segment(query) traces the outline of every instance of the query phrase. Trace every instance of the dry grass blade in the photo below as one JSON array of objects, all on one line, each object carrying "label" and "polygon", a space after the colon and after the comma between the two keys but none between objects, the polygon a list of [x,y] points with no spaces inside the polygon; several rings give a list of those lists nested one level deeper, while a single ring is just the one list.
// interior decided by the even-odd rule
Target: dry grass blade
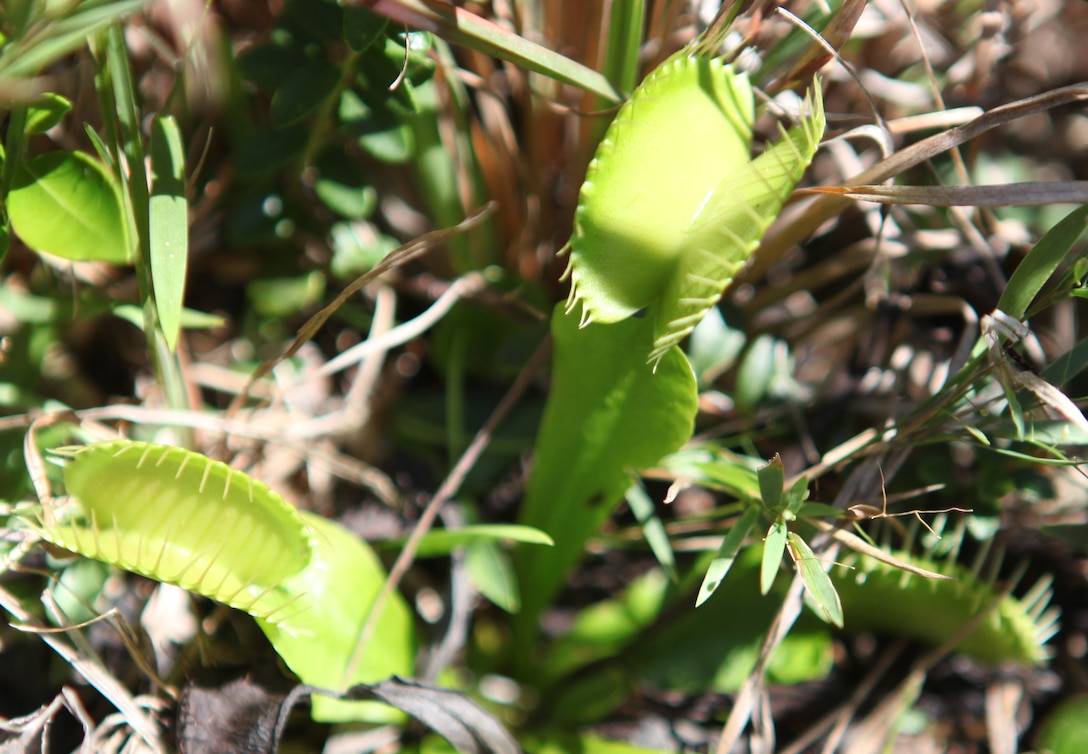
[{"label": "dry grass blade", "polygon": [[854,550],[874,558],[895,568],[927,578],[938,580],[952,580],[953,577],[925,569],[903,561],[892,554],[880,548],[870,544],[860,537],[844,529],[838,529],[826,522],[817,520],[813,522],[817,527],[824,531],[831,532],[835,539]]},{"label": "dry grass blade", "polygon": [[919,204],[935,206],[954,206],[993,207],[1088,203],[1088,182],[1081,181],[1063,182],[1034,182],[999,185],[952,186],[902,186],[864,185],[838,188],[834,187],[820,187],[807,190],[812,193],[841,195],[851,199],[889,204]]},{"label": "dry grass blade", "polygon": [[[1028,116],[1055,108],[1088,102],[1088,83],[1081,83],[1056,89],[1047,93],[1019,100],[990,110],[970,122],[927,138],[899,151],[843,183],[847,187],[879,184],[999,126]],[[756,278],[788,249],[804,240],[825,220],[844,211],[852,200],[843,196],[827,196],[819,199],[791,222],[772,229],[763,240],[760,254],[755,255],[753,264],[744,274],[744,278]]]},{"label": "dry grass blade", "polygon": [[[76,639],[79,649],[74,648],[58,635],[48,633],[40,634],[41,638],[84,679],[95,688],[121,712],[128,725],[156,752],[166,752],[157,725],[144,712],[128,690],[109,671],[78,630],[74,630],[68,633]],[[22,603],[13,595],[0,588],[0,606],[27,626],[41,626],[35,617],[23,607]]]}]

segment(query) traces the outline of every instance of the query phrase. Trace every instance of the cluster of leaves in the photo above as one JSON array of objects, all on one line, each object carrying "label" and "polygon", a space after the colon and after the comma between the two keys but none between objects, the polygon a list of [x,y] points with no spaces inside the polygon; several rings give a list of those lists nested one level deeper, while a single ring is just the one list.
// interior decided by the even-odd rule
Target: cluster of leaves
[{"label": "cluster of leaves", "polygon": [[[274,17],[257,8],[202,9],[194,20],[127,0],[8,4],[1,13],[0,92],[4,107],[2,349],[0,498],[11,504],[3,608],[24,628],[65,627],[22,642],[50,649],[100,692],[90,715],[73,692],[42,688],[34,714],[3,727],[29,749],[61,708],[70,709],[97,750],[169,748],[143,688],[184,687],[176,715],[179,746],[194,751],[244,739],[262,751],[311,729],[285,729],[299,693],[314,694],[313,719],[357,724],[418,718],[461,751],[516,751],[520,743],[535,751],[634,752],[645,749],[601,739],[594,727],[655,693],[736,694],[718,746],[725,752],[752,722],[751,746],[775,748],[766,686],[821,679],[831,673],[838,630],[892,632],[942,647],[915,666],[920,675],[953,648],[983,662],[1046,663],[1055,623],[1047,580],[1022,594],[987,549],[996,529],[1063,510],[1056,483],[1075,485],[1073,446],[1088,444],[1088,424],[1072,400],[1088,348],[1076,335],[1042,350],[1032,330],[1082,318],[1085,217],[1082,182],[956,187],[878,185],[928,163],[945,179],[968,179],[956,148],[994,127],[1087,98],[1082,86],[960,117],[959,125],[900,149],[882,118],[847,135],[875,137],[884,153],[855,152],[840,140],[815,167],[824,187],[789,201],[822,139],[825,111],[852,111],[850,86],[821,86],[813,74],[829,57],[800,24],[726,8],[701,35],[675,3],[525,3],[514,18],[418,0],[339,5],[325,0],[288,0]],[[130,640],[142,679],[120,682],[76,623],[119,608],[105,569],[45,556],[37,538],[249,612],[303,687],[292,697],[234,681],[208,693],[193,679],[198,636],[163,638],[151,658]],[[806,4],[803,20],[846,54],[866,55],[852,35],[865,3]],[[259,695],[259,723],[243,733],[193,712],[206,696],[233,702]],[[248,618],[201,607],[216,645],[243,669]],[[395,521],[393,530],[357,532],[294,508],[258,480],[337,518]],[[926,493],[923,551],[888,525]],[[947,205],[996,206],[1018,202],[1044,206],[1030,215],[958,214]],[[1077,735],[1063,712],[1041,740],[1058,750]],[[413,668],[424,615],[446,631]],[[111,363],[130,380],[122,389],[95,379],[88,362]],[[96,421],[130,425],[128,439],[97,443]],[[877,713],[857,727],[891,740],[898,724]],[[888,695],[906,709],[922,689],[915,675]],[[909,66],[886,72],[917,88],[929,73]],[[948,280],[981,272],[990,289],[983,294]],[[1008,280],[991,252],[1013,237]],[[668,482],[676,514],[656,505],[657,481]],[[570,303],[558,285],[567,237]],[[1021,512],[1030,495],[1052,506],[1029,518]],[[94,332],[128,332],[130,351]],[[916,208],[863,209],[858,198]],[[447,743],[424,736],[420,750],[442,752]],[[958,563],[961,548],[980,552],[971,568]],[[701,733],[721,733],[712,709]],[[79,93],[89,70],[96,101]],[[550,339],[550,377],[540,369]],[[935,83],[953,86],[953,65]]]}]

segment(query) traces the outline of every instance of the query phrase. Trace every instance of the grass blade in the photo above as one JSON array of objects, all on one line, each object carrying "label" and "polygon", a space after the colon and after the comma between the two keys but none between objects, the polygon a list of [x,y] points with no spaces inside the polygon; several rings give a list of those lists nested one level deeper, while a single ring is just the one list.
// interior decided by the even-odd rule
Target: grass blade
[{"label": "grass blade", "polygon": [[184,149],[178,124],[172,116],[159,117],[153,122],[151,143],[152,187],[149,208],[149,234],[152,281],[160,326],[168,348],[172,351],[176,349],[185,288],[188,253],[188,209],[184,177]]},{"label": "grass blade", "polygon": [[1026,317],[1029,306],[1044,285],[1065,258],[1072,246],[1083,233],[1088,219],[1088,206],[1083,206],[1073,211],[1046,233],[1027,255],[1014,272],[999,300],[997,308],[1014,318],[1021,320]]},{"label": "grass blade", "polygon": [[395,22],[434,33],[452,43],[507,60],[532,71],[578,87],[598,95],[613,103],[623,102],[623,96],[602,74],[575,61],[508,31],[488,20],[462,9],[450,5],[426,2],[422,0],[363,0],[362,6]]},{"label": "grass blade", "polygon": [[729,571],[736,558],[741,546],[757,519],[759,512],[758,507],[750,506],[724,538],[717,555],[708,567],[699,591],[696,602],[696,607],[701,606],[718,588]]}]

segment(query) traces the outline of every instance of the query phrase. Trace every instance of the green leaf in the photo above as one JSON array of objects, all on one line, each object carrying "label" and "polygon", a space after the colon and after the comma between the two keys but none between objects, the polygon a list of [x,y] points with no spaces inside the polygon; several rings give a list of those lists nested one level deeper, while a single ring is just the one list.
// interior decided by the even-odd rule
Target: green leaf
[{"label": "green leaf", "polygon": [[1088,695],[1081,694],[1061,702],[1057,708],[1052,711],[1042,725],[1037,742],[1037,751],[1049,754],[1078,754],[1088,750]]},{"label": "green leaf", "polygon": [[772,587],[778,572],[785,550],[787,538],[787,525],[782,519],[778,519],[770,527],[764,541],[764,547],[760,573],[760,585],[762,594],[766,595]]},{"label": "green leaf", "polygon": [[671,579],[676,579],[675,558],[664,524],[656,513],[654,504],[641,485],[636,482],[625,491],[625,498],[631,511],[642,528],[646,541],[658,562]]},{"label": "green leaf", "polygon": [[10,248],[10,224],[6,216],[1,223],[0,221],[0,264],[2,264]]},{"label": "green leaf", "polygon": [[272,97],[271,106],[271,118],[273,124],[282,127],[297,123],[318,109],[335,91],[340,79],[340,69],[322,61],[310,63],[292,72]]},{"label": "green leaf", "polygon": [[[552,546],[554,542],[550,536],[536,528],[511,524],[477,524],[455,529],[439,529],[428,532],[419,543],[416,557],[427,557],[448,556],[455,548],[504,540],[521,543]],[[405,539],[397,539],[382,544],[398,548],[404,544]]]},{"label": "green leaf", "polygon": [[[349,677],[345,674],[360,633],[386,577],[384,570],[371,549],[357,536],[340,525],[321,516],[303,511],[300,515],[312,534],[313,557],[306,568],[281,583],[281,589],[298,599],[293,604],[297,617],[277,625],[259,618],[258,623],[288,667],[306,684],[341,692],[356,683],[371,683],[395,675],[411,675],[415,655],[415,636],[411,613],[403,599],[396,592],[386,604],[357,671]],[[391,708],[372,702],[347,702],[316,694],[312,699],[312,717],[319,722],[367,721],[372,722],[400,721],[403,716]]]},{"label": "green leaf", "polygon": [[[224,317],[183,307],[180,314],[180,326],[185,329],[212,329],[224,326],[228,322]],[[122,304],[113,308],[113,314],[142,330],[145,325],[142,309],[135,305]]]},{"label": "green leaf", "polygon": [[843,628],[843,608],[838,594],[829,576],[806,542],[797,533],[789,532],[788,539],[794,560],[808,593],[816,607],[816,613],[821,619],[834,625],[839,628]]},{"label": "green leaf", "polygon": [[[697,694],[712,690],[719,693],[735,693],[752,673],[764,637],[781,604],[780,595],[761,596],[758,583],[759,548],[749,548],[738,555],[732,576],[724,582],[712,599],[695,611],[683,605],[665,605],[650,630],[636,641],[628,642],[630,649],[619,657],[629,675],[657,689]],[[774,653],[768,671],[768,682],[772,684],[795,683],[825,676],[832,664],[832,644],[826,625],[804,614]],[[687,604],[691,596],[684,594],[679,601]]]},{"label": "green leaf", "polygon": [[633,319],[613,325],[579,328],[577,318],[565,314],[559,305],[551,317],[554,352],[552,386],[536,445],[536,456],[519,522],[545,531],[555,539],[555,548],[515,554],[524,606],[519,616],[523,639],[536,631],[539,615],[565,581],[567,570],[580,559],[586,540],[599,529],[629,485],[631,471],[648,468],[689,439],[697,406],[696,386],[689,363],[678,349],[665,354],[656,372],[644,363],[651,335],[648,319]]},{"label": "green leaf", "polygon": [[282,86],[293,73],[308,62],[305,52],[295,46],[288,46],[272,43],[252,45],[242,52],[237,58],[235,63],[241,76],[264,90],[275,90]]},{"label": "green leaf", "polygon": [[57,125],[72,108],[72,103],[63,96],[52,93],[44,93],[39,100],[28,106],[27,111],[26,124],[24,129],[27,134],[37,134],[44,133]]},{"label": "green leaf", "polygon": [[64,481],[69,497],[63,502],[45,501],[40,528],[45,540],[78,553],[200,594],[273,621],[289,598],[277,584],[305,567],[310,555],[310,544],[294,508],[266,486],[223,464],[180,448],[120,440],[53,451],[64,459]]},{"label": "green leaf", "polygon": [[1066,257],[1073,245],[1084,233],[1088,219],[1088,204],[1074,210],[1044,235],[1023,260],[1010,278],[999,300],[997,308],[1016,319],[1023,320],[1028,316],[1029,307],[1043,286]]},{"label": "green leaf", "polygon": [[794,520],[797,516],[804,505],[809,495],[808,484],[808,479],[806,475],[802,475],[794,484],[789,491],[787,498],[785,514],[788,520]]},{"label": "green leaf", "polygon": [[1045,380],[1056,386],[1061,387],[1088,367],[1088,338],[1081,340],[1068,351],[1057,358],[1043,370],[1040,376]]},{"label": "green leaf", "polygon": [[776,372],[775,346],[777,341],[770,334],[761,334],[752,340],[738,368],[733,397],[738,408],[746,412],[752,412],[766,397]]},{"label": "green leaf", "polygon": [[533,741],[530,750],[537,754],[569,754],[574,751],[580,754],[660,754],[661,748],[644,748],[624,742],[611,740],[588,735],[566,734],[568,735],[553,734],[547,738]]},{"label": "green leaf", "polygon": [[322,154],[314,163],[319,175],[314,187],[315,193],[328,207],[342,216],[351,219],[365,219],[372,214],[377,205],[377,191],[367,180],[360,166],[340,149],[333,149]]},{"label": "green leaf", "polygon": [[762,502],[765,509],[775,514],[780,510],[784,488],[784,467],[780,455],[776,453],[768,463],[757,470]]},{"label": "green leaf", "polygon": [[466,566],[471,580],[481,594],[497,606],[509,613],[516,613],[520,608],[521,603],[516,576],[510,559],[495,543],[478,541],[466,548]]},{"label": "green leaf", "polygon": [[415,152],[416,146],[412,130],[402,117],[395,113],[391,105],[387,103],[371,106],[365,103],[355,91],[345,90],[341,96],[338,113],[339,118],[347,132],[358,139],[360,146],[377,159],[385,162],[397,164],[409,161]]},{"label": "green leaf", "polygon": [[1049,607],[1050,595],[1046,578],[1019,600],[960,564],[934,561],[903,552],[893,552],[894,557],[926,571],[937,572],[947,578],[940,580],[922,577],[864,555],[847,554],[843,566],[832,569],[831,578],[850,618],[846,628],[852,631],[871,631],[911,637],[939,647],[985,609],[997,605],[957,647],[957,651],[987,663],[1039,664],[1045,662],[1051,653],[1044,644],[1056,631],[1057,610]]},{"label": "green leaf", "polygon": [[429,30],[452,44],[458,45],[510,61],[526,69],[595,93],[613,102],[620,102],[622,97],[604,75],[582,64],[539,45],[488,20],[453,5],[428,3],[423,0],[400,0],[395,3],[382,3],[380,11],[394,23]]},{"label": "green leaf", "polygon": [[172,115],[155,118],[152,124],[151,152],[152,182],[149,223],[151,268],[155,302],[163,335],[170,350],[175,350],[179,333],[186,281],[188,254],[188,207],[184,174],[185,162],[184,148],[179,127]]},{"label": "green leaf", "polygon": [[759,515],[759,509],[754,506],[749,506],[723,539],[722,543],[716,556],[709,566],[702,582],[696,601],[696,607],[701,606],[718,588],[731,568],[741,547],[749,532],[755,524]]},{"label": "green leaf", "polygon": [[[75,11],[60,18],[42,19],[43,23],[37,32],[4,45],[0,53],[0,87],[17,86],[13,79],[32,76],[52,62],[85,45],[88,37],[96,31],[118,20],[121,16],[138,11],[147,0],[117,0],[113,2],[87,2],[66,5]],[[11,11],[11,4],[5,4],[5,11]],[[28,8],[36,4],[26,3]]]},{"label": "green leaf", "polygon": [[280,15],[280,23],[292,30],[297,30],[310,37],[312,41],[322,44],[337,42],[343,38],[343,9],[333,0],[289,0]]},{"label": "green leaf", "polygon": [[259,278],[251,280],[247,287],[247,297],[253,309],[263,315],[273,317],[285,317],[313,306],[319,301],[325,290],[325,277],[320,271],[312,272],[294,277],[276,278]]},{"label": "green leaf", "polygon": [[359,52],[365,50],[377,41],[385,32],[388,27],[388,20],[364,8],[353,5],[345,5],[343,9],[343,32],[345,40],[354,51]]},{"label": "green leaf", "polygon": [[257,130],[240,147],[235,156],[235,166],[240,177],[250,178],[266,174],[287,166],[303,153],[308,137],[308,130],[304,124],[296,124],[285,128],[267,127]]},{"label": "green leaf", "polygon": [[12,227],[22,240],[32,249],[75,261],[94,260],[127,265],[133,257],[128,240],[117,186],[100,164],[87,155],[77,152],[58,151],[36,157],[16,170],[6,206]]}]

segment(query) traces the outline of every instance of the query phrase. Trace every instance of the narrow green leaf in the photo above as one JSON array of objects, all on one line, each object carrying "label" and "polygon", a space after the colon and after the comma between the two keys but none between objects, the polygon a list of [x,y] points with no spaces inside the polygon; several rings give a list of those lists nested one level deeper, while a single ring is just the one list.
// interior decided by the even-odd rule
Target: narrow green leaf
[{"label": "narrow green leaf", "polygon": [[806,475],[802,475],[794,484],[788,493],[786,505],[786,514],[793,519],[796,517],[808,498],[809,494],[808,485],[808,479]]},{"label": "narrow green leaf", "polygon": [[47,21],[37,34],[30,35],[25,40],[17,40],[3,47],[0,57],[0,85],[14,84],[13,78],[32,76],[50,63],[85,45],[89,35],[129,13],[136,12],[147,0],[118,0],[114,2],[86,2],[68,4],[68,8],[77,7],[76,12],[59,19]]},{"label": "narrow green leaf", "polygon": [[[227,319],[220,316],[188,308],[183,308],[180,317],[180,326],[185,329],[210,329],[222,327],[227,323]],[[113,308],[114,315],[129,322],[143,331],[145,325],[142,309],[136,305],[128,304],[122,304]]]},{"label": "narrow green leaf", "polygon": [[815,502],[804,502],[798,512],[798,516],[813,518],[839,518],[843,516],[844,512],[843,510],[827,504]]},{"label": "narrow green leaf", "polygon": [[1088,337],[1077,343],[1068,351],[1057,358],[1041,372],[1042,378],[1059,387],[1065,385],[1068,381],[1082,372],[1088,365]]},{"label": "narrow green leaf", "polygon": [[155,302],[163,335],[169,350],[175,350],[179,333],[186,281],[188,253],[188,208],[184,175],[184,149],[178,124],[171,115],[155,118],[152,125],[151,156],[153,177],[149,209],[149,231],[151,268]]},{"label": "narrow green leaf", "polygon": [[608,38],[602,68],[602,72],[619,91],[629,91],[635,86],[640,55],[643,45],[643,34],[645,23],[645,9],[643,0],[621,0],[610,3],[610,14],[607,27]]},{"label": "narrow green leaf", "polygon": [[34,250],[49,253],[74,261],[96,260],[118,264],[131,263],[131,252],[127,239],[118,190],[114,182],[97,161],[80,152],[57,151],[34,158],[16,169],[7,202],[7,208],[12,227],[22,240]]},{"label": "narrow green leaf", "polygon": [[749,506],[723,539],[717,555],[708,568],[705,575],[696,600],[696,607],[701,606],[718,588],[731,568],[745,539],[757,520],[760,510],[754,506]]},{"label": "narrow green leaf", "polygon": [[479,541],[465,548],[466,567],[472,582],[482,595],[494,604],[509,613],[518,613],[521,603],[515,571],[509,557],[493,542]]},{"label": "narrow green leaf", "polygon": [[772,587],[784,554],[787,538],[787,526],[784,520],[778,519],[771,526],[764,540],[764,548],[761,566],[760,579],[761,591],[765,596]]},{"label": "narrow green leaf", "polygon": [[[480,524],[467,526],[457,529],[439,529],[428,532],[420,542],[416,557],[426,557],[447,556],[458,547],[467,546],[503,540],[520,543],[552,546],[554,542],[550,536],[536,528],[512,524]],[[400,548],[407,539],[396,539],[382,543],[384,547]]]},{"label": "narrow green leaf", "polygon": [[988,447],[991,445],[990,441],[983,431],[972,425],[967,423],[962,424],[963,428],[977,440],[981,444]]},{"label": "narrow green leaf", "polygon": [[1074,210],[1044,235],[1023,260],[1010,278],[999,300],[997,308],[1016,319],[1023,320],[1028,316],[1029,307],[1043,286],[1061,264],[1074,244],[1084,232],[1088,218],[1088,204]]},{"label": "narrow green leaf", "polygon": [[84,130],[94,149],[102,163],[113,170],[115,163],[108,147],[105,143],[100,135],[92,128],[90,124],[84,124]]},{"label": "narrow green leaf", "polygon": [[817,608],[816,613],[821,619],[834,625],[839,628],[843,628],[844,620],[841,602],[834,585],[822,565],[806,542],[797,533],[789,532],[788,537],[791,551],[805,587]]},{"label": "narrow green leaf", "polygon": [[599,95],[615,103],[624,99],[604,75],[573,60],[541,46],[490,21],[461,8],[446,4],[434,4],[418,0],[399,0],[395,2],[371,3],[371,9],[397,23],[420,29],[426,29],[449,42],[510,61],[526,69],[581,88]]},{"label": "narrow green leaf", "polygon": [[1026,423],[1021,405],[1012,386],[1002,381],[1002,386],[1008,403],[1009,413],[1015,427],[1018,439],[1023,440],[1025,436],[1026,428]]},{"label": "narrow green leaf", "polygon": [[640,484],[637,482],[629,487],[625,493],[625,498],[629,507],[643,530],[643,534],[655,557],[670,578],[676,580],[675,557],[663,523],[658,515],[653,502]]},{"label": "narrow green leaf", "polygon": [[776,453],[774,457],[765,465],[759,468],[757,472],[763,506],[769,511],[777,513],[781,505],[784,487],[784,468],[780,455]]}]

